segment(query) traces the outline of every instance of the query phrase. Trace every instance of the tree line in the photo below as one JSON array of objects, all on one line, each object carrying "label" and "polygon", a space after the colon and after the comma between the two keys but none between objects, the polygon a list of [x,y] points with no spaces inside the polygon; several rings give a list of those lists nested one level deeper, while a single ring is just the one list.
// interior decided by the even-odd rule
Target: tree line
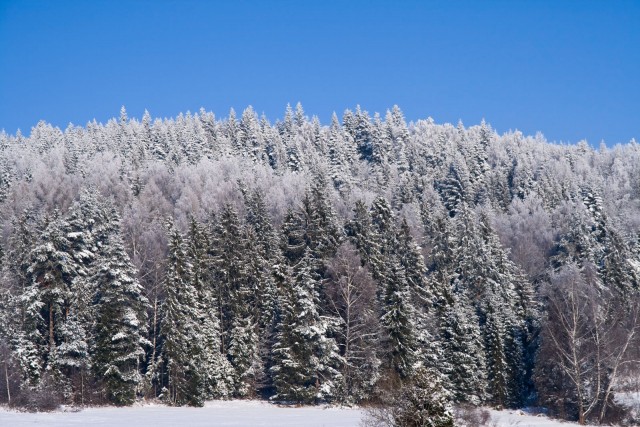
[{"label": "tree line", "polygon": [[486,122],[470,127],[436,124],[430,119],[407,124],[398,106],[373,118],[359,107],[323,127],[317,118],[308,119],[300,105],[286,110],[283,120],[272,124],[249,106],[238,119],[234,111],[221,121],[205,110],[171,119],[130,119],[123,107],[119,119],[59,129],[40,121],[28,136],[0,133],[0,361],[0,402],[35,407],[44,396],[59,403],[129,405],[140,397],[159,398],[170,404],[201,406],[206,399],[259,397],[280,402],[361,404],[379,402],[399,389],[409,396],[420,395],[420,377],[442,388],[435,394],[446,403],[511,407],[543,405],[551,414],[572,420],[604,422],[625,412],[613,397],[638,373],[638,283],[640,272],[640,147],[634,143],[595,150],[587,144],[559,145],[515,132],[497,135]]}]

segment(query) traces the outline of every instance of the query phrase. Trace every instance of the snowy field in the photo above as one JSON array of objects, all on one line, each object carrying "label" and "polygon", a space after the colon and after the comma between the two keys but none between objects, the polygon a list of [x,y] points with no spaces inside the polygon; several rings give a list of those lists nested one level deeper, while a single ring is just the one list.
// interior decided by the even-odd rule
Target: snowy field
[{"label": "snowy field", "polygon": [[[192,427],[208,426],[225,427],[251,427],[255,426],[272,427],[359,427],[364,412],[358,409],[311,407],[303,407],[297,408],[281,407],[258,401],[213,401],[206,403],[204,408],[179,408],[150,404],[125,408],[89,408],[78,412],[24,413],[15,412],[0,408],[0,426],[18,427],[40,425],[54,427],[80,426],[153,427],[175,426]],[[498,427],[555,427],[561,426],[569,427],[577,424],[563,423],[540,416],[527,415],[521,411],[491,411],[492,420],[487,424]]]},{"label": "snowy field", "polygon": [[363,413],[356,409],[315,407],[283,408],[265,402],[251,401],[214,401],[206,403],[204,408],[170,407],[159,405],[148,405],[125,408],[91,408],[76,412],[30,413],[19,413],[0,409],[0,426],[17,427],[39,425],[50,427],[85,426],[100,427],[106,426],[127,427],[140,427],[145,426],[162,427],[166,426],[197,427],[203,426],[228,427],[242,427],[246,426],[283,427],[305,426],[316,427],[358,427]]},{"label": "snowy field", "polygon": [[491,420],[488,424],[491,426],[494,422],[497,427],[557,427],[561,426],[568,427],[579,426],[575,423],[563,422],[542,416],[529,415],[520,410],[501,410],[503,411],[490,410],[491,416]]}]

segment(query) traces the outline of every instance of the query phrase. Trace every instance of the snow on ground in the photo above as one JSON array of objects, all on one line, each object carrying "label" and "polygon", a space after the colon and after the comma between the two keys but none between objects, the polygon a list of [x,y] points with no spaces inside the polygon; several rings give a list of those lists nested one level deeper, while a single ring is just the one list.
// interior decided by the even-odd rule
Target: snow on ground
[{"label": "snow on ground", "polygon": [[528,414],[521,410],[505,410],[499,411],[490,409],[491,417],[491,421],[487,424],[492,425],[495,421],[495,425],[499,427],[557,427],[561,426],[566,427],[578,426],[578,423],[572,423],[551,419],[542,415],[534,415]]},{"label": "snow on ground", "polygon": [[15,427],[42,425],[49,427],[85,426],[100,427],[112,426],[119,427],[141,427],[145,426],[160,427],[197,427],[204,426],[227,427],[295,427],[303,426],[316,427],[359,427],[362,415],[362,411],[356,409],[315,407],[282,407],[259,401],[212,401],[205,404],[204,408],[170,407],[159,405],[147,405],[124,408],[107,407],[89,408],[77,412],[22,413],[0,409],[0,426]]},{"label": "snow on ground", "polygon": [[[0,408],[0,426],[21,427],[25,426],[44,425],[52,427],[82,426],[103,427],[109,426],[124,427],[167,427],[171,426],[192,427],[210,426],[223,427],[360,427],[363,411],[358,409],[323,407],[281,407],[261,401],[210,401],[205,404],[204,408],[172,407],[152,403],[126,408],[104,407],[88,408],[78,412],[62,411],[47,413],[22,413]],[[519,410],[490,411],[492,419],[488,423],[488,427],[572,427],[578,424],[562,422],[542,416],[531,415]]]}]

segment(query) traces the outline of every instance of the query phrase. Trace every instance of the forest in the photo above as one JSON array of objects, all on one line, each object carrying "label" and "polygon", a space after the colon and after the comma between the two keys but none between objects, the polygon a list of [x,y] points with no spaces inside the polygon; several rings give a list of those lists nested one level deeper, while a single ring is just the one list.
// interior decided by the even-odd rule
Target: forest
[{"label": "forest", "polygon": [[170,405],[202,406],[207,399],[262,399],[286,404],[397,405],[393,413],[398,425],[419,425],[401,417],[428,410],[443,417],[432,426],[449,426],[451,405],[488,406],[503,408],[540,407],[551,416],[580,422],[605,424],[630,417],[615,395],[640,387],[640,146],[634,141],[616,147],[550,143],[541,134],[529,137],[515,130],[500,135],[488,125],[437,124],[430,118],[407,123],[399,107],[372,116],[358,106],[325,124],[307,116],[299,103],[274,124],[251,107],[222,119],[203,109],[171,118],[129,118],[123,106],[119,118],[61,129],[40,121],[28,135],[0,132],[0,403],[36,411],[58,405],[130,405],[141,399],[158,399]]}]

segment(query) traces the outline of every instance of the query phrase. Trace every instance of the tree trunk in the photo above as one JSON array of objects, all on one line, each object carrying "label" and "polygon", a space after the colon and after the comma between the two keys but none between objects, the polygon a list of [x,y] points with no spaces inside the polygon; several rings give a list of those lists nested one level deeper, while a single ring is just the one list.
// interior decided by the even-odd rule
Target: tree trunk
[{"label": "tree trunk", "polygon": [[582,408],[580,408],[579,411],[579,418],[578,423],[581,425],[585,425],[585,417],[584,412]]},{"label": "tree trunk", "polygon": [[[150,360],[151,364],[151,369],[155,372],[156,353],[157,339],[157,323],[158,301],[157,295],[154,300],[153,311],[153,316],[152,339],[152,355]],[[154,397],[158,396],[157,384],[157,380],[154,386]]]},{"label": "tree trunk", "polygon": [[6,356],[4,361],[5,375],[7,391],[8,403],[9,405],[11,402],[10,385],[8,373],[8,365]]},{"label": "tree trunk", "polygon": [[84,408],[84,370],[82,370],[80,371],[81,381],[81,404]]},{"label": "tree trunk", "polygon": [[53,303],[50,303],[49,306],[49,353],[51,353],[55,347],[54,330],[54,318]]}]

